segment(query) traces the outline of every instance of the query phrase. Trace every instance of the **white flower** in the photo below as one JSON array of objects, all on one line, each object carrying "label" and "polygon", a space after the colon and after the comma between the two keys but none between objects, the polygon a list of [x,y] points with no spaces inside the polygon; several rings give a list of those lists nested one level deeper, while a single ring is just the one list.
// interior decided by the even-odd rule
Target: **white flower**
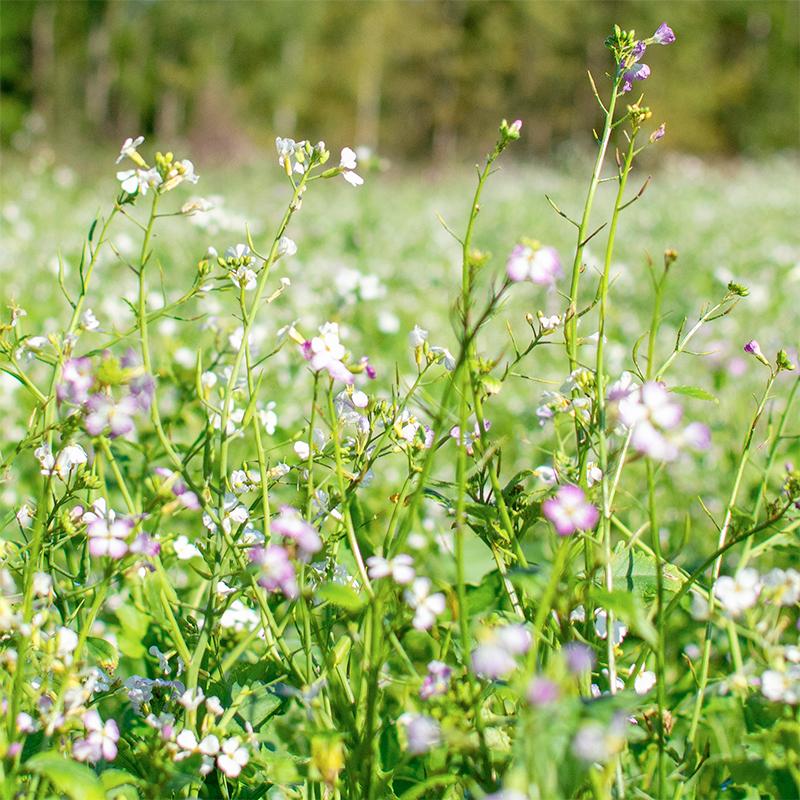
[{"label": "white flower", "polygon": [[651,691],[656,684],[657,680],[656,675],[653,671],[641,670],[636,676],[634,680],[634,689],[637,695],[644,695]]},{"label": "white flower", "polygon": [[183,693],[178,701],[179,704],[189,711],[196,711],[198,707],[202,704],[205,699],[203,689],[199,687],[194,690],[191,689],[187,690]]},{"label": "white flower", "polygon": [[546,465],[542,465],[533,470],[533,476],[548,486],[554,485],[557,481],[557,472],[551,467]]},{"label": "white flower", "polygon": [[340,164],[339,167],[345,180],[353,186],[359,186],[364,183],[363,179],[353,171],[357,168],[357,159],[356,154],[350,147],[345,147],[341,152]]},{"label": "white flower", "polygon": [[444,594],[440,593],[431,594],[431,581],[424,577],[417,577],[404,593],[405,601],[415,612],[412,624],[417,630],[429,630],[435,622],[437,617],[444,612],[446,604]]},{"label": "white flower", "polygon": [[254,289],[256,287],[257,279],[256,273],[252,270],[243,266],[240,266],[228,274],[232,282],[239,288],[243,288],[247,291]]},{"label": "white flower", "polygon": [[420,347],[428,340],[428,331],[415,324],[415,326],[409,334],[409,344],[415,348]]},{"label": "white flower", "polygon": [[745,568],[736,577],[722,576],[717,579],[714,586],[714,594],[725,610],[734,617],[738,616],[746,610],[755,606],[762,588],[759,574],[757,570],[752,568]]},{"label": "white flower", "polygon": [[33,591],[35,596],[43,598],[49,597],[53,588],[53,579],[48,573],[40,572],[35,572],[33,578]]},{"label": "white flower", "polygon": [[367,559],[369,571],[369,576],[373,579],[378,579],[391,576],[394,581],[400,585],[405,585],[411,583],[414,579],[416,573],[413,564],[413,560],[411,556],[406,554],[400,554],[391,559],[387,559],[377,556],[373,556]]},{"label": "white flower", "polygon": [[410,753],[417,755],[427,752],[441,741],[441,732],[439,724],[435,719],[424,715],[414,715],[406,712],[397,721],[405,727],[407,739],[407,748]]},{"label": "white flower", "polygon": [[310,449],[308,443],[304,441],[297,441],[293,446],[294,451],[299,458],[304,461],[308,459],[310,454]]},{"label": "white flower", "polygon": [[[66,483],[74,470],[78,467],[87,463],[88,457],[84,449],[79,444],[71,444],[66,446],[60,451],[49,469],[45,466],[48,461],[46,450],[44,454],[45,460],[39,459],[42,466],[41,474],[48,475],[55,475]],[[38,454],[41,448],[34,452]]]},{"label": "white flower", "polygon": [[209,696],[205,702],[206,710],[215,716],[220,716],[225,712],[221,704],[220,699],[216,696]]},{"label": "white flower", "polygon": [[116,177],[120,181],[122,190],[129,194],[136,194],[138,191],[142,196],[146,195],[149,188],[156,188],[163,182],[158,172],[154,167],[147,170],[141,169],[128,170],[117,172]]},{"label": "white flower", "polygon": [[75,632],[68,628],[63,626],[58,629],[56,636],[56,649],[57,655],[61,658],[65,658],[73,653],[78,644],[79,637]]},{"label": "white flower", "polygon": [[196,546],[191,543],[186,535],[180,535],[173,543],[174,550],[179,560],[188,560],[195,557],[200,557],[201,553]]},{"label": "white flower", "polygon": [[225,740],[222,745],[222,752],[217,758],[217,767],[229,778],[234,778],[238,776],[244,766],[248,763],[249,757],[248,751],[245,747],[241,746],[239,737],[232,737]]},{"label": "white flower", "polygon": [[22,529],[29,527],[34,517],[34,510],[26,503],[21,506],[16,513],[16,520]]},{"label": "white flower", "polygon": [[134,138],[126,138],[120,150],[119,155],[115,163],[119,163],[126,157],[134,158],[134,155],[138,156],[137,149],[144,141],[144,136],[139,136]]},{"label": "white flower", "polygon": [[437,363],[441,362],[449,372],[455,371],[456,361],[454,357],[447,348],[437,346],[434,346],[429,349]]},{"label": "white flower", "polygon": [[87,309],[83,314],[81,318],[81,326],[84,330],[91,331],[98,329],[100,324],[92,309]]},{"label": "white flower", "polygon": [[774,702],[782,702],[792,705],[800,704],[800,665],[791,665],[785,671],[767,670],[761,675],[761,691],[766,698]]},{"label": "white flower", "polygon": [[[605,610],[598,608],[595,612],[595,631],[599,638],[603,639],[607,639],[607,614]],[[627,634],[628,630],[627,626],[620,621],[615,619],[613,623],[613,631],[612,640],[615,645],[621,644]]]},{"label": "white flower", "polygon": [[279,239],[275,257],[279,258],[285,256],[294,256],[297,252],[298,249],[296,243],[290,238],[286,236],[283,236]]}]

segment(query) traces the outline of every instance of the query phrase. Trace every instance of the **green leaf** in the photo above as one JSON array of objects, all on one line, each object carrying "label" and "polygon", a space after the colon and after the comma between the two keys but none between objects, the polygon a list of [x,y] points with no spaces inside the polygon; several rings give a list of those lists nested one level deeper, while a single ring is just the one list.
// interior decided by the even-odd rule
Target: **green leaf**
[{"label": "green leaf", "polygon": [[[657,594],[657,574],[655,558],[648,554],[630,547],[624,542],[620,542],[615,546],[612,556],[612,570],[615,586],[625,586],[628,591],[636,593],[646,601],[651,601]],[[672,563],[662,563],[662,581],[665,594],[673,594],[679,590],[682,584],[681,576],[679,571]]]},{"label": "green leaf", "polygon": [[73,800],[106,800],[105,792],[101,783],[94,772],[88,767],[75,761],[63,757],[54,750],[36,755],[25,762],[25,766],[28,770],[44,777],[57,789]]},{"label": "green leaf", "polygon": [[340,584],[332,583],[326,583],[319,587],[316,592],[317,597],[321,599],[343,608],[352,613],[356,613],[364,607],[365,601],[352,587]]},{"label": "green leaf", "polygon": [[712,402],[719,403],[718,398],[709,392],[699,387],[691,386],[674,386],[676,387],[671,387],[670,392],[690,397],[695,399]]},{"label": "green leaf", "polygon": [[471,585],[466,586],[466,598],[467,606],[470,615],[479,614],[491,609],[495,609],[498,604],[498,600],[503,594],[502,576],[496,571],[492,571],[485,576],[477,586]]},{"label": "green leaf", "polygon": [[[248,693],[238,708],[238,714],[256,730],[270,717],[281,704],[282,700],[267,686],[256,684],[248,688]],[[235,696],[242,692],[242,687],[235,684],[231,692]]]},{"label": "green leaf", "polygon": [[139,794],[136,788],[139,784],[139,780],[134,776],[127,772],[119,769],[110,769],[103,771],[100,775],[100,779],[109,800],[139,800]]},{"label": "green leaf", "polygon": [[113,671],[119,665],[119,654],[117,648],[106,640],[96,637],[88,637],[86,641],[86,648],[91,657],[104,669]]}]

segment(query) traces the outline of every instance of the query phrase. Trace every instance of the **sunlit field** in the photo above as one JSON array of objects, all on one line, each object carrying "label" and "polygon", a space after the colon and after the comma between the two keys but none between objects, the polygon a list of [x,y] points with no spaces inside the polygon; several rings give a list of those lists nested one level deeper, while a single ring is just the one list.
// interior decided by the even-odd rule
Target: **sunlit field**
[{"label": "sunlit field", "polygon": [[[714,161],[662,152],[663,129],[631,88],[642,51],[676,40],[664,24],[644,43],[617,29],[608,40],[617,68],[599,89],[611,97],[596,152],[569,152],[532,164],[514,152],[536,119],[499,124],[473,162],[415,169],[340,142],[279,141],[247,166],[205,165],[177,143],[127,140],[121,151],[99,147],[69,163],[39,144],[4,154],[0,181],[0,276],[6,308],[0,321],[0,520],[1,796],[11,798],[268,798],[272,800],[556,800],[560,798],[800,798],[800,648],[798,644],[800,488],[798,373],[800,266],[798,162],[792,154]],[[651,57],[664,70],[669,49]]]}]

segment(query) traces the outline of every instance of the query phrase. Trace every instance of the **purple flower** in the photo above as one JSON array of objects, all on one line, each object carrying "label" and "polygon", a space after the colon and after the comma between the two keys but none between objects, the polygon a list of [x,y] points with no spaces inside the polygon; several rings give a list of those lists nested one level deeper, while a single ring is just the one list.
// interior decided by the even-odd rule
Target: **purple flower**
[{"label": "purple flower", "polygon": [[117,754],[117,744],[120,735],[116,720],[107,720],[104,725],[99,714],[94,708],[84,713],[83,720],[86,731],[86,737],[75,742],[73,746],[73,755],[77,761],[88,761],[94,763],[102,760],[113,761]]},{"label": "purple flower", "polygon": [[447,690],[453,670],[446,664],[440,661],[435,660],[428,663],[428,672],[419,691],[419,695],[421,699],[426,700],[432,697],[444,694]]},{"label": "purple flower", "polygon": [[528,280],[538,285],[553,286],[562,273],[561,263],[557,251],[552,247],[532,247],[520,244],[514,247],[507,261],[506,268],[507,276],[512,282],[519,282]]},{"label": "purple flower", "polygon": [[405,726],[407,738],[407,748],[409,753],[417,755],[426,753],[441,741],[441,732],[439,724],[433,718],[423,715],[404,714],[397,720]]},{"label": "purple flower", "polygon": [[133,431],[135,427],[133,417],[140,411],[140,407],[132,397],[126,396],[117,401],[109,395],[98,393],[90,397],[87,403],[88,413],[85,422],[86,431],[93,436],[98,436],[107,429],[111,438],[128,434]]},{"label": "purple flower", "polygon": [[595,658],[592,649],[588,646],[578,642],[570,642],[563,649],[566,662],[568,668],[573,674],[578,675],[591,671],[594,665]]},{"label": "purple flower", "polygon": [[88,548],[91,556],[96,557],[108,556],[113,559],[121,559],[128,551],[126,540],[134,527],[134,520],[127,518],[115,518],[112,511],[108,516],[97,516],[87,524],[87,534],[89,538]]},{"label": "purple flower", "polygon": [[665,136],[665,123],[661,123],[659,127],[654,131],[650,134],[649,140],[651,144],[657,142]]},{"label": "purple flower", "polygon": [[294,541],[300,550],[302,556],[309,556],[319,551],[322,547],[322,542],[315,528],[302,518],[298,510],[289,506],[283,506],[278,517],[271,522],[271,529],[274,533]]},{"label": "purple flower", "polygon": [[266,548],[260,547],[252,548],[248,554],[251,561],[260,567],[260,575],[257,582],[261,586],[271,592],[281,591],[285,596],[292,599],[298,595],[298,589],[294,567],[291,562],[286,549],[278,545],[270,545]]},{"label": "purple flower", "polygon": [[545,517],[553,524],[559,536],[566,536],[574,533],[579,530],[591,530],[597,524],[599,513],[596,507],[587,501],[583,490],[578,486],[570,484],[559,488],[555,497],[545,500],[542,507]]},{"label": "purple flower", "polygon": [[668,45],[672,43],[676,40],[675,34],[665,21],[663,22],[654,33],[651,39],[654,43],[662,45]]},{"label": "purple flower", "polygon": [[758,356],[763,355],[759,343],[755,340],[751,340],[744,345],[744,351],[750,354]]},{"label": "purple flower", "polygon": [[89,397],[89,391],[94,383],[91,360],[87,357],[68,359],[64,364],[62,372],[62,381],[57,388],[57,396],[59,401],[67,401],[79,405],[85,403]]},{"label": "purple flower", "polygon": [[517,667],[516,656],[524,655],[530,648],[532,639],[529,630],[522,624],[512,624],[491,630],[486,640],[473,651],[471,658],[472,668],[477,675],[492,680],[505,677]]},{"label": "purple flower", "polygon": [[639,63],[635,63],[623,73],[621,93],[628,93],[632,88],[633,81],[639,81],[647,79],[650,74],[650,69],[648,65]]},{"label": "purple flower", "polygon": [[142,532],[134,540],[130,546],[130,552],[139,554],[150,557],[154,557],[159,555],[161,548],[160,543],[155,539],[146,533]]},{"label": "purple flower", "polygon": [[560,694],[558,685],[550,679],[542,677],[536,677],[529,683],[526,694],[526,697],[529,703],[534,706],[547,706],[557,701]]}]

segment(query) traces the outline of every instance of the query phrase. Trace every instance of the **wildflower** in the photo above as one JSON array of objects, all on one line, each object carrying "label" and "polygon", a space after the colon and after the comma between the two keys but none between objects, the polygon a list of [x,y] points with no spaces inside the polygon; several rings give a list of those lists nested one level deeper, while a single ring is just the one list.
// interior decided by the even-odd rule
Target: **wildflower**
[{"label": "wildflower", "polygon": [[428,716],[405,713],[398,720],[405,728],[408,752],[414,755],[420,755],[426,753],[441,742],[441,730],[437,721]]},{"label": "wildflower", "polygon": [[214,758],[220,751],[219,739],[211,733],[198,742],[194,732],[185,728],[176,738],[175,743],[180,749],[174,757],[174,761],[180,761],[198,753],[202,756],[199,771],[200,775],[207,775],[213,770]]},{"label": "wildflower", "polygon": [[793,606],[800,601],[800,572],[791,568],[785,571],[776,567],[762,577],[762,594],[770,601],[782,606]]},{"label": "wildflower", "polygon": [[162,183],[162,179],[158,172],[154,167],[149,169],[136,169],[117,172],[116,177],[120,181],[122,190],[128,194],[134,195],[138,193],[144,196],[150,188],[156,188]]},{"label": "wildflower", "polygon": [[553,524],[559,536],[566,536],[581,530],[592,530],[599,519],[599,513],[596,507],[587,501],[583,490],[577,486],[570,484],[559,488],[555,497],[545,500],[542,506],[544,516]]},{"label": "wildflower", "polygon": [[427,577],[419,577],[414,579],[411,585],[404,593],[405,602],[415,611],[412,623],[417,630],[429,630],[435,622],[437,617],[445,611],[445,595],[441,593],[431,593],[432,583]]},{"label": "wildflower", "polygon": [[297,252],[298,249],[296,243],[290,238],[286,236],[281,236],[278,242],[276,253],[276,258],[280,258],[284,256],[294,256]]},{"label": "wildflower", "polygon": [[553,468],[547,465],[541,465],[533,470],[532,475],[538,480],[548,486],[554,485],[557,481],[557,473]]},{"label": "wildflower", "polygon": [[87,534],[89,538],[88,550],[91,555],[95,557],[107,556],[113,559],[121,559],[128,551],[128,545],[125,541],[133,529],[134,523],[132,519],[100,516],[90,521],[87,527]]},{"label": "wildflower", "polygon": [[205,705],[207,711],[215,716],[220,716],[224,713],[224,709],[218,696],[211,696],[206,698]]},{"label": "wildflower", "polygon": [[133,396],[128,395],[116,400],[109,395],[102,393],[91,395],[86,405],[88,412],[85,421],[86,432],[93,436],[98,436],[108,430],[109,437],[114,438],[131,433],[135,429],[134,417],[141,409]]},{"label": "wildflower", "polygon": [[119,739],[119,731],[116,721],[112,719],[108,720],[104,724],[97,710],[91,709],[83,714],[83,723],[87,733],[86,737],[75,742],[73,746],[73,755],[76,760],[95,763],[101,760],[113,761],[117,754],[117,743]]},{"label": "wildflower", "polygon": [[773,669],[765,671],[761,676],[761,691],[766,698],[774,702],[781,702],[793,705],[800,704],[800,666],[794,664],[782,671]]},{"label": "wildflower", "polygon": [[[608,615],[606,611],[602,609],[596,609],[594,626],[597,636],[601,639],[606,639],[608,635]],[[628,631],[627,626],[617,619],[614,619],[612,627],[612,642],[616,645],[620,645],[626,636]]]},{"label": "wildflower", "polygon": [[431,346],[430,351],[431,355],[435,363],[441,363],[447,371],[451,372],[455,370],[456,366],[456,359],[448,349],[440,346]]},{"label": "wildflower", "polygon": [[471,655],[472,670],[479,676],[492,680],[505,677],[515,669],[517,665],[516,657],[522,655],[529,650],[531,643],[531,634],[523,625],[514,624],[492,629],[484,634],[484,641],[475,648]]},{"label": "wildflower", "polygon": [[641,63],[636,63],[632,65],[623,73],[621,93],[628,93],[632,88],[633,81],[639,81],[647,79],[650,75],[650,69],[648,65]]},{"label": "wildflower", "polygon": [[136,149],[144,143],[144,136],[138,136],[134,138],[126,138],[120,150],[119,155],[115,163],[120,163],[125,157],[129,157],[138,164],[143,165],[143,162]]},{"label": "wildflower", "polygon": [[53,579],[48,573],[42,572],[35,572],[33,578],[33,592],[35,596],[42,598],[49,598],[53,589]]},{"label": "wildflower", "polygon": [[578,675],[591,672],[595,662],[594,654],[591,648],[579,642],[569,642],[563,649],[563,651],[568,669],[574,674]]},{"label": "wildflower", "polygon": [[286,596],[291,599],[297,596],[298,592],[295,571],[286,549],[279,545],[270,545],[265,548],[261,547],[252,548],[248,553],[250,560],[260,568],[258,580],[258,584],[270,592],[280,591]]},{"label": "wildflower", "polygon": [[409,344],[414,348],[422,347],[428,338],[428,331],[423,329],[416,324],[408,336]]},{"label": "wildflower", "polygon": [[652,144],[658,141],[664,137],[666,128],[665,123],[661,123],[657,129],[650,134],[649,138],[649,142]]},{"label": "wildflower", "polygon": [[18,523],[22,529],[28,528],[33,520],[35,513],[33,509],[25,502],[18,510],[15,515]]},{"label": "wildflower", "polygon": [[77,647],[79,639],[78,635],[69,628],[62,626],[58,628],[56,635],[56,654],[63,659],[68,659]]},{"label": "wildflower", "polygon": [[241,745],[240,737],[235,736],[227,739],[222,743],[221,752],[217,757],[217,767],[229,778],[234,778],[238,776],[244,766],[246,766],[249,760],[249,754],[247,749]]},{"label": "wildflower", "polygon": [[546,706],[550,705],[558,700],[560,694],[558,685],[550,679],[543,677],[536,677],[531,680],[528,686],[526,693],[526,698],[531,705],[536,706]]},{"label": "wildflower", "polygon": [[190,216],[199,213],[204,213],[210,211],[215,208],[214,204],[205,198],[199,197],[189,199],[181,207],[181,212],[183,215]]},{"label": "wildflower", "polygon": [[196,711],[206,698],[202,689],[198,687],[197,689],[190,689],[184,692],[178,700],[178,704],[188,711]]},{"label": "wildflower", "polygon": [[581,726],[572,742],[572,750],[575,755],[582,760],[591,763],[596,762],[603,763],[607,761],[622,749],[625,741],[624,732],[624,723],[621,716],[616,716],[608,727],[596,721],[588,721]]},{"label": "wildflower", "polygon": [[271,522],[271,530],[275,533],[293,541],[297,544],[303,557],[311,556],[322,548],[322,542],[315,528],[302,518],[298,510],[289,506],[283,506],[278,517]]},{"label": "wildflower", "polygon": [[171,163],[165,177],[165,181],[161,187],[161,192],[166,192],[175,188],[184,181],[194,184],[198,183],[199,177],[195,172],[193,163],[187,159]]},{"label": "wildflower", "polygon": [[546,316],[540,311],[537,311],[537,318],[539,322],[542,334],[553,333],[562,323],[562,317],[558,315]]},{"label": "wildflower", "polygon": [[762,588],[760,577],[758,571],[752,568],[742,569],[736,577],[726,576],[721,576],[715,582],[713,591],[715,596],[725,610],[734,617],[740,616],[742,612],[755,606]]},{"label": "wildflower", "polygon": [[452,669],[444,663],[435,659],[428,664],[428,672],[419,691],[420,698],[426,700],[432,697],[442,695],[447,691],[452,673]]},{"label": "wildflower", "polygon": [[560,259],[556,250],[552,247],[542,247],[537,244],[533,246],[521,244],[515,246],[510,255],[506,265],[507,274],[510,280],[517,282],[528,280],[538,285],[552,286],[561,275],[562,271]]},{"label": "wildflower", "polygon": [[346,351],[339,339],[339,329],[338,324],[328,322],[319,328],[320,335],[304,342],[301,347],[302,353],[305,359],[310,362],[311,368],[315,371],[326,370],[334,380],[339,380],[347,384],[354,384],[354,378],[343,362]]},{"label": "wildflower", "polygon": [[759,361],[767,366],[770,366],[768,359],[764,355],[757,340],[750,340],[745,344],[743,348],[745,352],[754,356]]},{"label": "wildflower", "polygon": [[[449,433],[451,438],[455,439],[460,446],[464,446],[468,455],[473,455],[474,449],[474,441],[481,439],[481,428],[476,420],[472,433],[467,431],[463,437],[460,426],[453,426]],[[483,430],[488,431],[492,425],[488,420],[484,420]]]},{"label": "wildflower", "polygon": [[656,674],[654,672],[646,670],[641,670],[636,676],[634,680],[634,689],[637,695],[645,695],[653,689],[657,682]]},{"label": "wildflower", "polygon": [[399,585],[405,585],[411,583],[415,577],[415,571],[413,565],[413,560],[411,556],[407,554],[400,554],[391,559],[387,559],[377,556],[368,557],[367,562],[370,578],[375,579],[390,577]]},{"label": "wildflower", "polygon": [[651,42],[661,45],[668,45],[675,42],[676,38],[674,33],[667,23],[663,21],[651,38]]},{"label": "wildflower", "polygon": [[229,272],[229,276],[234,285],[247,291],[254,289],[256,287],[257,279],[256,273],[252,270],[243,266],[240,266]]},{"label": "wildflower", "polygon": [[349,147],[345,147],[341,152],[339,168],[344,179],[354,187],[361,186],[364,182],[362,178],[353,171],[357,168],[357,157],[355,152]]},{"label": "wildflower", "polygon": [[180,535],[172,543],[174,552],[179,560],[189,560],[196,557],[201,557],[202,555],[199,549],[189,541],[188,537],[184,535]]}]

